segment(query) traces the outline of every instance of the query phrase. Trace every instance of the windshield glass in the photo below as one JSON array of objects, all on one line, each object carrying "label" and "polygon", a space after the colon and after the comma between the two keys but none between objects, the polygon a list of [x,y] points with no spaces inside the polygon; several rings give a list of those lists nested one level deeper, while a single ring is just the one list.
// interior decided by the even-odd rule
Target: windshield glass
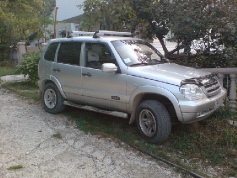
[{"label": "windshield glass", "polygon": [[120,56],[121,58],[127,66],[149,65],[153,65],[161,63],[166,62],[166,60],[162,60],[165,58],[158,52],[158,50],[148,43],[142,40],[119,40],[111,42]]}]

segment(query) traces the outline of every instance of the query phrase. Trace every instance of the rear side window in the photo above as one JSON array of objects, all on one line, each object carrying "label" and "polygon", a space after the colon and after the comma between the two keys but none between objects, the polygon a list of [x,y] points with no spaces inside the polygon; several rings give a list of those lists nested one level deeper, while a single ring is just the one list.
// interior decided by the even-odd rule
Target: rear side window
[{"label": "rear side window", "polygon": [[79,42],[69,42],[65,43],[61,43],[60,48],[58,52],[58,63],[62,63],[74,65],[81,65],[79,64],[80,62],[81,44],[80,42]]},{"label": "rear side window", "polygon": [[54,43],[50,44],[45,53],[44,58],[46,60],[50,61],[54,61],[55,55],[58,45],[58,43]]}]

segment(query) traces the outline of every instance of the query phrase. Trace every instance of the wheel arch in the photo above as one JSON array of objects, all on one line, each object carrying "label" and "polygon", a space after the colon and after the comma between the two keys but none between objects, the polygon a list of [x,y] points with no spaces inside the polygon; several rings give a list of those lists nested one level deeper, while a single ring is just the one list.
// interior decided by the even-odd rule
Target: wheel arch
[{"label": "wheel arch", "polygon": [[42,88],[44,88],[48,83],[52,83],[55,84],[58,89],[60,93],[63,97],[64,99],[68,99],[67,98],[64,92],[60,83],[54,76],[50,76],[50,79],[47,79],[42,82]]},{"label": "wheel arch", "polygon": [[130,124],[134,122],[135,122],[135,117],[136,109],[140,103],[146,100],[155,100],[160,102],[165,106],[169,113],[172,121],[173,122],[181,121],[182,119],[182,114],[180,110],[179,103],[176,97],[169,91],[163,88],[151,87],[149,87],[145,89],[143,89],[143,92],[138,92],[134,95],[131,96],[129,104],[129,110],[131,114],[131,117],[129,121]]}]

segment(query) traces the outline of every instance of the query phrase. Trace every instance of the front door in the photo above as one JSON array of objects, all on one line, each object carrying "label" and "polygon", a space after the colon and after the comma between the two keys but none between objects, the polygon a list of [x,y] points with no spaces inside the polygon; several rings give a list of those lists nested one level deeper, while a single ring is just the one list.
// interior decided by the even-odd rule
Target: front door
[{"label": "front door", "polygon": [[100,69],[103,63],[113,63],[117,65],[116,61],[109,48],[107,45],[100,43],[86,43],[84,47],[85,57],[85,67],[82,67],[82,85],[83,87],[82,91],[83,101],[89,104],[93,103],[92,104],[98,107],[109,109],[114,109],[122,111],[126,110],[127,97],[126,96],[126,80],[127,76],[118,72],[110,73],[104,72]]}]

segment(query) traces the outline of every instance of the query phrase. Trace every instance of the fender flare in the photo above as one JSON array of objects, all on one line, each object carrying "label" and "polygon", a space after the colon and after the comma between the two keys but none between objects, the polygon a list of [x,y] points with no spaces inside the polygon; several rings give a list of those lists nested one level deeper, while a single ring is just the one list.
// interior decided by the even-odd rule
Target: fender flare
[{"label": "fender flare", "polygon": [[64,99],[68,99],[67,98],[62,88],[61,84],[57,78],[56,78],[52,75],[50,75],[48,81],[50,81],[54,83],[57,87],[60,93],[63,97]]},{"label": "fender flare", "polygon": [[166,98],[173,104],[178,120],[182,121],[183,119],[182,113],[180,107],[178,99],[177,99],[173,93],[166,89],[161,87],[153,86],[142,86],[133,91],[129,100],[128,108],[128,112],[131,113],[131,118],[130,116],[129,124],[133,123],[135,120],[135,118],[136,108],[140,102],[140,98],[145,95],[148,94],[160,95]]}]

